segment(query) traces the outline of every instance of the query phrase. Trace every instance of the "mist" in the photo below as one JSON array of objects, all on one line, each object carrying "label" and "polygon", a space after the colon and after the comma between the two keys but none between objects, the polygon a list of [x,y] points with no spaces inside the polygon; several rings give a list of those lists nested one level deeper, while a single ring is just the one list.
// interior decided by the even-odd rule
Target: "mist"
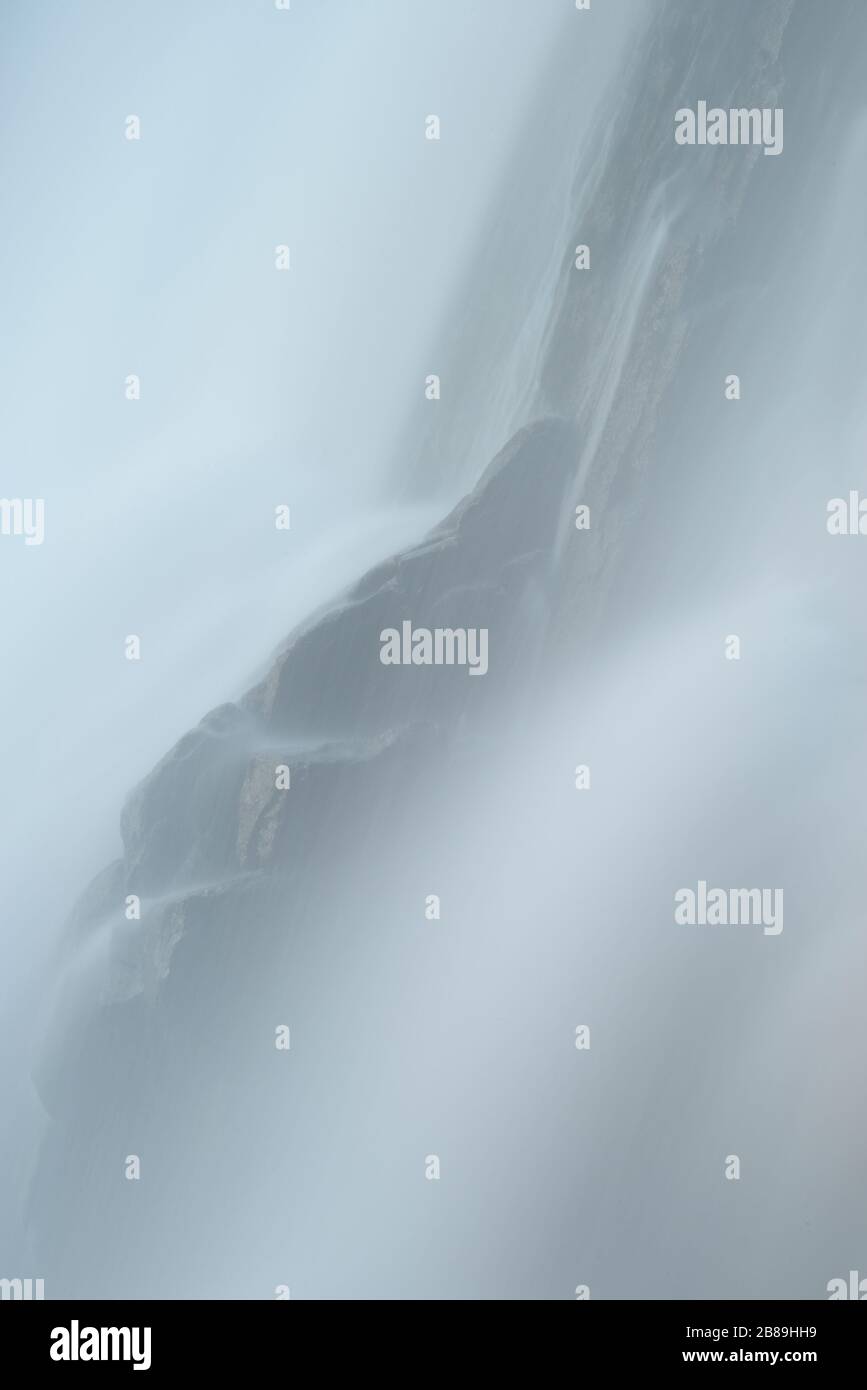
[{"label": "mist", "polygon": [[[2,17],[3,182],[13,211],[0,248],[8,293],[2,362],[4,497],[45,498],[45,543],[0,536],[5,608],[3,874],[0,1274],[44,1276],[49,1296],[297,1298],[570,1298],[823,1297],[828,1279],[863,1265],[864,1221],[858,1217],[860,1015],[850,991],[865,962],[859,896],[865,669],[860,537],[828,534],[827,503],[865,487],[863,180],[867,111],[858,83],[867,23],[854,7],[832,28],[803,0],[575,7],[553,0],[327,3],[119,8],[7,6]],[[696,100],[786,109],[784,151],[678,147],[673,113]],[[377,633],[402,621],[491,631],[487,674],[381,666]],[[783,890],[784,927],[678,925],[674,894],[697,885]],[[274,798],[274,768],[286,764],[293,790]],[[141,1156],[142,1182],[125,1182],[126,1156]]]}]

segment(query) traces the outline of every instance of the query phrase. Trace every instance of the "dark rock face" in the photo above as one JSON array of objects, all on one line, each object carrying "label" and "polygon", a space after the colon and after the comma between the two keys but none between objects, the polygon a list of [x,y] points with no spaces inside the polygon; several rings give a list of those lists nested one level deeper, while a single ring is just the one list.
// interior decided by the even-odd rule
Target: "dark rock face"
[{"label": "dark rock face", "polygon": [[[141,1290],[150,1286],[134,1261],[146,1223],[162,1219],[154,1210],[134,1215],[102,1168],[145,1130],[152,1156],[172,1112],[178,1116],[179,1135],[197,1106],[197,1078],[222,1055],[234,1108],[248,1040],[240,1023],[252,999],[267,1014],[271,970],[291,971],[340,893],[341,876],[352,866],[381,863],[408,790],[420,779],[447,776],[447,766],[527,682],[544,629],[553,547],[578,449],[573,426],[547,418],[524,429],[500,452],[471,494],[421,544],[373,569],[342,600],[321,612],[290,639],[265,679],[239,703],[220,706],[184,737],[132,794],[122,813],[123,857],[91,883],[73,914],[66,941],[71,963],[54,1026],[35,1078],[43,1101],[54,1120],[36,1178],[37,1243],[72,1281],[79,1275],[50,1242],[55,1203],[75,1208],[89,1241],[106,1250],[104,1293],[117,1281]],[[465,666],[385,666],[380,660],[380,632],[407,620],[420,627],[487,628],[490,668],[474,679]],[[203,1016],[219,1024],[219,1041],[205,1046],[197,1031]],[[125,905],[131,894],[141,899],[141,920],[127,920]],[[276,767],[289,767],[290,790],[277,789]],[[179,1149],[188,1163],[190,1135]]]},{"label": "dark rock face", "polygon": [[[489,709],[515,688],[534,639],[534,629],[544,600],[554,538],[576,450],[574,429],[554,418],[523,429],[494,460],[474,491],[419,545],[373,569],[340,602],[322,612],[291,638],[264,681],[239,703],[214,710],[171,751],[130,797],[122,813],[124,894],[154,895],[230,878],[246,872],[304,862],[321,847],[331,856],[342,823],[354,837],[354,809],[366,803],[371,787],[422,738],[421,725],[443,733]],[[406,620],[420,627],[487,628],[490,665],[484,677],[470,678],[466,666],[386,666],[380,661],[380,633]],[[294,797],[275,788],[276,765],[289,766]],[[115,882],[105,904],[110,913],[119,906]],[[322,847],[319,832],[327,819],[330,839]],[[342,808],[336,824],[332,804]]]},{"label": "dark rock face", "polygon": [[[343,599],[318,615],[291,638],[264,681],[240,702],[215,709],[186,735],[132,794],[122,812],[124,894],[155,895],[301,859],[316,851],[319,826],[333,797],[351,825],[353,798],[365,803],[370,778],[378,779],[425,724],[442,732],[478,715],[514,689],[533,646],[535,625],[545,602],[553,545],[576,452],[575,428],[558,419],[547,419],[523,429],[498,455],[471,494],[419,545],[371,570]],[[487,628],[491,663],[485,677],[471,678],[465,666],[383,666],[379,633],[407,621],[425,628]],[[304,789],[304,797],[287,797],[275,787],[275,764],[290,767],[292,788]],[[119,903],[114,880],[105,904],[111,912]],[[99,907],[87,898],[90,920]]]}]

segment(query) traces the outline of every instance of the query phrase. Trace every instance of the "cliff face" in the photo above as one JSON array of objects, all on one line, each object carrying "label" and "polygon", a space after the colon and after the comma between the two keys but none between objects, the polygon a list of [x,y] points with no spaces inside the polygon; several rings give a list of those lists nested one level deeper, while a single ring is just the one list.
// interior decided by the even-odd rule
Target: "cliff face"
[{"label": "cliff face", "polygon": [[[263,681],[238,703],[218,707],[176,745],[131,795],[122,813],[123,858],[105,870],[85,892],[66,931],[67,973],[50,1037],[37,1069],[38,1091],[55,1122],[45,1143],[34,1208],[38,1239],[64,1269],[63,1252],[50,1249],[54,1203],[77,1210],[83,1229],[101,1229],[109,1268],[127,1285],[146,1229],[124,1200],[115,1206],[98,1177],[107,1153],[130,1146],[129,1129],[160,1134],[172,1107],[195,1113],[198,1086],[212,1072],[214,1046],[237,1084],[243,1069],[250,1009],[279,1022],[281,989],[304,958],[316,923],[335,906],[342,880],[386,860],[405,806],[422,784],[442,786],[526,689],[550,604],[552,548],[578,446],[574,426],[552,417],[522,429],[494,460],[472,493],[420,544],[377,567],[289,639]],[[417,628],[484,628],[488,634],[488,670],[474,678],[466,665],[383,665],[380,633],[409,620]],[[196,1037],[219,1019],[219,1040]]]}]

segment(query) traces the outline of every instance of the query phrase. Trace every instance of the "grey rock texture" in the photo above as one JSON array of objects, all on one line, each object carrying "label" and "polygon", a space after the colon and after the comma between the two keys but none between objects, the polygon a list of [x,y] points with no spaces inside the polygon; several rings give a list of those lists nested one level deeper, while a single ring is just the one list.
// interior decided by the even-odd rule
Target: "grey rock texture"
[{"label": "grey rock texture", "polygon": [[[204,1062],[212,1071],[214,1046],[236,1076],[250,1042],[243,1025],[251,1002],[269,1016],[269,974],[297,969],[307,940],[338,899],[342,875],[386,860],[398,807],[422,778],[447,779],[450,760],[460,762],[532,678],[532,654],[549,601],[552,550],[578,448],[574,426],[552,417],[521,430],[493,461],[475,489],[422,543],[382,564],[290,637],[263,681],[241,700],[213,711],[175,746],[129,797],[121,817],[124,857],[101,873],[84,893],[65,931],[68,977],[35,1079],[53,1121],[35,1182],[37,1239],[51,1249],[52,1212],[74,1204],[82,1232],[97,1229],[106,1249],[106,1291],[117,1278],[128,1288],[147,1222],[130,1205],[102,1173],[105,1155],[129,1146],[129,1132],[159,1130],[172,1106],[185,1125],[202,1107],[194,1098]],[[489,630],[489,670],[473,679],[465,666],[385,667],[380,660],[380,631],[408,619],[417,627],[474,626]],[[126,920],[125,905],[130,894],[141,899],[141,920]],[[276,766],[290,768],[291,788],[276,790]],[[226,1082],[233,1114],[240,1105],[232,1083]],[[63,1251],[51,1250],[52,1261],[64,1268]]]}]

